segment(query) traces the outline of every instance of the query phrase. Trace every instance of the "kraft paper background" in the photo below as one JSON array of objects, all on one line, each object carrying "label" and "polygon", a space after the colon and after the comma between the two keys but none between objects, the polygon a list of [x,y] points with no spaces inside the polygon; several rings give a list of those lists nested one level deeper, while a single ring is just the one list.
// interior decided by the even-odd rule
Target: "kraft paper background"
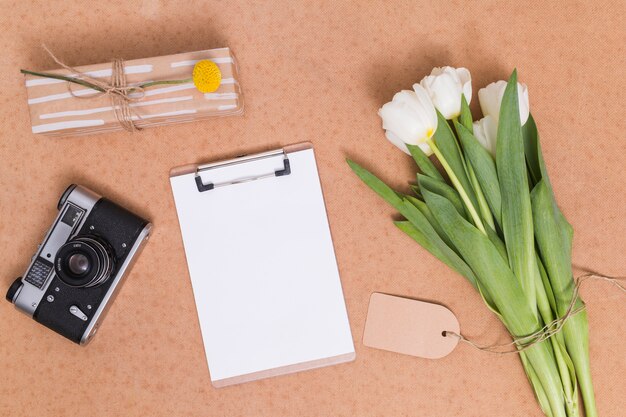
[{"label": "kraft paper background", "polygon": [[[316,416],[541,416],[518,358],[495,356],[461,345],[448,357],[433,362],[364,347],[361,342],[369,297],[374,290],[440,302],[455,312],[466,335],[488,343],[507,340],[504,330],[469,284],[392,226],[393,210],[360,183],[343,160],[349,155],[403,190],[415,172],[411,160],[385,141],[376,110],[398,90],[411,87],[436,65],[466,66],[473,74],[474,93],[490,81],[506,78],[515,66],[530,92],[531,108],[539,127],[548,168],[561,207],[575,229],[574,262],[615,275],[626,273],[625,168],[626,164],[624,51],[626,7],[622,1],[558,2],[447,1],[351,2],[169,2],[149,1],[124,2],[0,1],[0,22],[0,286],[3,292],[21,272],[56,214],[56,201],[69,182],[81,183],[153,220],[155,231],[92,344],[81,349],[16,311],[8,302],[0,301],[0,416]],[[210,383],[168,177],[171,167],[264,150],[300,141],[314,142],[357,354],[352,363],[216,390]],[[104,62],[115,56],[134,59],[226,46],[236,51],[246,103],[246,115],[147,130],[133,136],[125,132],[84,137],[53,139],[32,135],[21,68],[42,69],[55,67],[40,46],[43,41],[71,66]],[[592,368],[600,416],[622,417],[625,395],[624,295],[602,282],[593,282],[581,289],[589,311]],[[472,108],[479,115],[475,93]]]}]

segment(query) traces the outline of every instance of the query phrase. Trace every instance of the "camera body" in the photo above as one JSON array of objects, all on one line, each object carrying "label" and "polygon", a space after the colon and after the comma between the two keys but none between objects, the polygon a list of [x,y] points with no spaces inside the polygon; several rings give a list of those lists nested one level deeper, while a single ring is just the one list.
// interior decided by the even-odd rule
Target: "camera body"
[{"label": "camera body", "polygon": [[40,323],[78,344],[84,345],[93,337],[138,254],[146,242],[152,227],[149,222],[84,187],[71,184],[63,194],[58,204],[59,214],[32,258],[29,266],[22,278],[18,278],[9,289],[5,298],[15,304],[16,308]]}]

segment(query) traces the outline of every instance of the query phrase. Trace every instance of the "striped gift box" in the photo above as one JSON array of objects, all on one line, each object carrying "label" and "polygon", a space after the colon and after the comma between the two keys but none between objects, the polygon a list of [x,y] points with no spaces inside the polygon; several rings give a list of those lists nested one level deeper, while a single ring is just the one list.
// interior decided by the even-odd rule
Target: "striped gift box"
[{"label": "striped gift box", "polygon": [[[203,94],[196,89],[193,83],[154,86],[146,89],[143,95],[138,94],[138,100],[130,103],[135,124],[141,128],[187,122],[211,117],[243,114],[244,107],[243,96],[239,85],[236,60],[229,47],[150,58],[125,61],[125,72],[128,85],[136,85],[150,81],[183,79],[190,78],[195,63],[206,58],[218,65],[222,75],[222,80],[218,91]],[[25,79],[33,133],[55,136],[76,136],[124,129],[115,118],[110,98],[92,89],[71,83],[71,94],[66,81],[25,75]],[[107,81],[111,76],[111,63],[75,67],[76,70],[89,76]],[[77,75],[62,69],[47,72],[72,76]]]}]

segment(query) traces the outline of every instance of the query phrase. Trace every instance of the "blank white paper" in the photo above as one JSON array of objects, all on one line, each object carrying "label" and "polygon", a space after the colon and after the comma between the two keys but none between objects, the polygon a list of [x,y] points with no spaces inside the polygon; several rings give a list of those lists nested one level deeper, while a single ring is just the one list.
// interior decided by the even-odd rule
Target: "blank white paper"
[{"label": "blank white paper", "polygon": [[[219,187],[200,193],[195,184],[195,173],[172,177],[171,182],[179,220],[211,378],[213,382],[282,367],[346,355],[354,359],[354,348],[313,149],[305,149],[288,154],[292,174]],[[273,172],[283,167],[282,155],[202,172],[203,181],[217,183]]]}]

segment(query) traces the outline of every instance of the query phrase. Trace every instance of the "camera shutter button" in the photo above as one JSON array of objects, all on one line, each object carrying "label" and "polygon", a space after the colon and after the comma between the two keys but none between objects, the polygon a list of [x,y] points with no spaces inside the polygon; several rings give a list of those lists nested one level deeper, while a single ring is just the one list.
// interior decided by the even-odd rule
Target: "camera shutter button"
[{"label": "camera shutter button", "polygon": [[84,321],[87,321],[88,317],[85,314],[85,313],[80,310],[80,308],[75,305],[72,305],[69,310],[70,313],[75,316],[79,318]]}]

